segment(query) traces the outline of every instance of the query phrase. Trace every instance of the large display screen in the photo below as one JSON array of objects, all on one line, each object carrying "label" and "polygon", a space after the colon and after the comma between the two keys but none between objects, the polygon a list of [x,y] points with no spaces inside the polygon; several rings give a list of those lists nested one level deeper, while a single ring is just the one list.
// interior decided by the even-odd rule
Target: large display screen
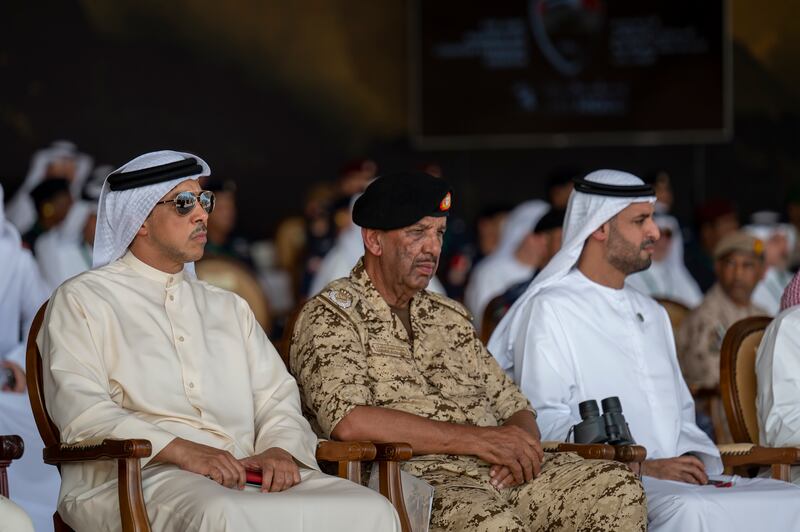
[{"label": "large display screen", "polygon": [[412,135],[418,147],[435,149],[479,147],[612,144],[708,143],[727,140],[731,135],[730,44],[727,1],[721,0],[510,0],[414,0],[411,9],[411,70]]}]

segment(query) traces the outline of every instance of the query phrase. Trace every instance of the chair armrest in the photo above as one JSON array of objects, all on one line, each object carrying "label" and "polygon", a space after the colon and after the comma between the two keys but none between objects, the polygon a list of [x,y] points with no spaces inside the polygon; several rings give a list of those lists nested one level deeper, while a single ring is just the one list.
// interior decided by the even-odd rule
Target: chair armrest
[{"label": "chair armrest", "polygon": [[150,456],[152,452],[152,446],[148,440],[138,439],[117,440],[111,439],[105,439],[101,441],[86,441],[74,444],[62,444],[46,447],[43,452],[44,462],[53,465],[69,462],[91,461],[107,459],[113,459],[144,458]]},{"label": "chair armrest", "polygon": [[640,445],[616,445],[618,446],[613,446],[615,451],[614,460],[627,463],[639,463],[644,462],[647,456],[646,448]]},{"label": "chair armrest", "polygon": [[411,459],[413,452],[412,448],[409,443],[401,442],[385,442],[383,443],[374,443],[377,453],[375,457],[375,461],[393,461],[397,462],[404,461]]},{"label": "chair armrest", "polygon": [[9,461],[18,459],[24,454],[24,443],[21,437],[16,435],[4,435],[0,437],[0,461]]},{"label": "chair armrest", "polygon": [[800,464],[800,448],[792,447],[764,447],[752,444],[724,444],[718,446],[723,462],[725,466],[762,465],[764,466],[776,464],[780,464],[793,465]]},{"label": "chair armrest", "polygon": [[729,472],[735,467],[760,466],[771,466],[772,478],[791,482],[791,466],[800,464],[800,448],[792,447],[762,447],[755,444],[739,444],[726,444],[718,446],[725,470]]},{"label": "chair armrest", "polygon": [[613,446],[605,444],[581,444],[552,441],[542,441],[542,449],[547,452],[572,452],[586,459],[600,459],[613,460],[615,457],[615,450]]},{"label": "chair armrest", "polygon": [[332,462],[353,461],[369,461],[374,460],[377,452],[375,446],[369,442],[363,442],[351,441],[343,442],[337,441],[323,440],[319,442],[316,452],[316,460]]}]

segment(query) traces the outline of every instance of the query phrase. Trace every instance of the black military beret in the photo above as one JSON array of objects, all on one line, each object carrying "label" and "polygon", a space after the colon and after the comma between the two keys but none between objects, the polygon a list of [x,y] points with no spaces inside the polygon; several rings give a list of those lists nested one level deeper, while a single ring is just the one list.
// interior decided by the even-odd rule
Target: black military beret
[{"label": "black military beret", "polygon": [[391,230],[409,226],[428,216],[439,217],[448,215],[451,205],[451,189],[447,182],[423,172],[413,171],[381,176],[371,183],[363,194],[355,203],[353,210],[353,220],[356,225],[366,228],[385,230]]}]

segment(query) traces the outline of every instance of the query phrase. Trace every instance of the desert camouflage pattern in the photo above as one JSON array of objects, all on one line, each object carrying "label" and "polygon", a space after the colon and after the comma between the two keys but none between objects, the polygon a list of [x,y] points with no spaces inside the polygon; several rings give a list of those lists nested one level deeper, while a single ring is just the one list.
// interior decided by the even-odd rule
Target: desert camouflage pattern
[{"label": "desert camouflage pattern", "polygon": [[707,293],[699,306],[690,312],[681,325],[676,336],[676,348],[682,372],[687,383],[692,389],[708,388],[713,389],[719,386],[720,370],[720,353],[722,341],[728,328],[736,322],[747,317],[768,314],[764,310],[752,303],[746,307],[737,306],[725,293],[720,284],[715,284]]},{"label": "desert camouflage pattern", "polygon": [[[477,336],[468,311],[457,302],[423,290],[410,303],[413,342],[399,318],[393,314],[372,283],[361,260],[347,278],[335,280],[304,306],[294,326],[290,350],[290,366],[300,388],[304,412],[319,436],[327,438],[338,423],[356,406],[377,406],[404,411],[439,421],[496,427],[520,410],[534,410],[511,379],[503,372]],[[402,466],[404,470],[430,482],[436,488],[431,530],[643,530],[646,526],[645,498],[641,484],[626,466],[612,462],[584,460],[569,453],[546,454],[542,474],[530,483],[500,491],[489,484],[489,464],[473,456],[431,455],[416,456]]]}]

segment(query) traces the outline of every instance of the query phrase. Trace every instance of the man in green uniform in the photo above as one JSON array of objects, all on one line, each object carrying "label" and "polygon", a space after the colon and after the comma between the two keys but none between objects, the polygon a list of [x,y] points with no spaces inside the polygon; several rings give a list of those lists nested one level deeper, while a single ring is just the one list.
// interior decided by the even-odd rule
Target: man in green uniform
[{"label": "man in green uniform", "polygon": [[458,303],[424,290],[437,268],[452,193],[446,182],[423,173],[405,173],[382,177],[373,182],[354,206],[353,219],[362,229],[365,254],[348,277],[332,282],[304,306],[296,322],[290,352],[290,364],[299,384],[304,408],[318,434],[342,440],[407,441],[413,446],[415,457],[403,465],[404,470],[435,486],[431,530],[525,531],[530,530],[644,530],[646,525],[645,497],[640,483],[626,466],[615,462],[586,460],[569,453],[543,454],[533,409],[512,381],[505,375],[477,337],[468,312]]}]

